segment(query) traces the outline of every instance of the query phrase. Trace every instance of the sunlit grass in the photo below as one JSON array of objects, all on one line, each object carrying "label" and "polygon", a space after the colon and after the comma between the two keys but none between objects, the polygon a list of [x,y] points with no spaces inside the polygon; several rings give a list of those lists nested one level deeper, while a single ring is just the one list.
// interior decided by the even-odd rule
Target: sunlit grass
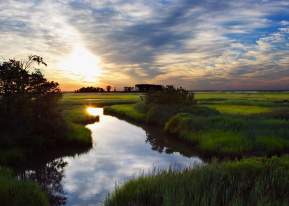
[{"label": "sunlit grass", "polygon": [[126,105],[115,105],[108,107],[105,108],[105,113],[114,114],[118,116],[119,117],[123,117],[129,120],[140,123],[142,122],[143,124],[145,121],[145,117],[146,117],[145,113],[142,112],[138,110],[135,104],[130,104]]},{"label": "sunlit grass", "polygon": [[289,92],[199,92],[195,93],[196,100],[218,100],[231,99],[237,100],[235,99],[244,100],[252,100],[271,101],[276,101],[289,100]]},{"label": "sunlit grass", "polygon": [[217,110],[222,113],[231,114],[248,115],[252,114],[256,114],[269,112],[273,109],[268,107],[267,107],[243,105],[229,105],[223,104],[225,105],[218,104],[214,104],[212,105],[208,105],[208,107],[213,108]]},{"label": "sunlit grass", "polygon": [[125,93],[65,93],[61,101],[61,104],[65,106],[78,105],[90,105],[101,106],[119,104],[126,104],[135,103],[139,101],[140,101],[140,96],[144,94],[138,93],[127,94]]}]

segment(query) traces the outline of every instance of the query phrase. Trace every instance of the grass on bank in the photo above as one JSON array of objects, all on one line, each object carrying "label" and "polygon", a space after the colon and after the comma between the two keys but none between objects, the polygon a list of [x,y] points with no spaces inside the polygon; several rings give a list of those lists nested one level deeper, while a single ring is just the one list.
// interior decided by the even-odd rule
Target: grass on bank
[{"label": "grass on bank", "polygon": [[47,206],[49,205],[47,196],[46,195],[37,184],[30,181],[25,181],[17,180],[17,179],[10,170],[2,168],[0,168],[0,205],[3,206],[23,206],[27,205],[32,206]]},{"label": "grass on bank", "polygon": [[123,105],[113,105],[109,107],[105,107],[104,111],[105,113],[115,115],[121,118],[122,118],[138,123],[143,123],[145,122],[145,118],[146,116],[144,112],[139,110],[137,104],[125,104]]},{"label": "grass on bank", "polygon": [[[244,155],[269,155],[289,152],[289,111],[288,107],[280,107],[279,102],[276,107],[269,107],[249,105],[211,104],[209,106],[200,104],[196,106],[172,105],[152,105],[147,109],[140,103],[135,104],[119,105],[114,105],[110,107],[105,107],[105,112],[125,119],[139,123],[147,123],[161,126],[167,132],[193,145],[191,149],[196,149],[205,155],[218,155],[222,156],[227,155],[237,156]],[[271,97],[275,101],[276,99],[285,101],[289,97],[288,93],[279,95],[275,94],[261,94],[251,94],[256,98],[263,101],[267,101]],[[243,94],[230,94],[225,95],[237,99],[237,95],[243,98]]]},{"label": "grass on bank", "polygon": [[180,138],[195,145],[197,149],[204,153],[210,154],[211,153],[219,155],[231,155],[254,154],[262,155],[282,153],[289,150],[289,129],[287,120],[277,119],[268,119],[260,117],[256,118],[251,118],[221,115],[208,117],[197,116],[187,113],[180,114],[177,114],[168,121],[165,126],[165,130],[169,133],[176,135]]},{"label": "grass on bank", "polygon": [[135,103],[140,99],[139,94],[113,93],[65,93],[60,103],[63,113],[64,118],[68,127],[68,131],[66,137],[72,144],[87,146],[91,146],[92,143],[91,138],[91,134],[89,130],[84,125],[92,123],[99,119],[90,115],[85,110],[87,106],[99,106],[130,103]]},{"label": "grass on bank", "polygon": [[64,119],[68,128],[67,129],[66,138],[72,143],[77,145],[79,144],[85,146],[91,146],[92,142],[91,137],[91,132],[85,126],[86,121],[90,121],[92,117],[91,117],[85,112],[85,108],[80,106],[73,106],[75,107],[63,108],[63,113]]},{"label": "grass on bank", "polygon": [[289,206],[289,157],[285,156],[280,158],[274,157],[269,159],[263,158],[254,158],[222,163],[213,163],[209,165],[198,167],[194,169],[188,169],[181,171],[169,170],[156,172],[147,176],[142,176],[136,179],[130,181],[115,190],[106,200],[105,206],[176,206],[174,205],[183,206],[195,205],[202,206],[245,206],[249,205],[260,206]]}]

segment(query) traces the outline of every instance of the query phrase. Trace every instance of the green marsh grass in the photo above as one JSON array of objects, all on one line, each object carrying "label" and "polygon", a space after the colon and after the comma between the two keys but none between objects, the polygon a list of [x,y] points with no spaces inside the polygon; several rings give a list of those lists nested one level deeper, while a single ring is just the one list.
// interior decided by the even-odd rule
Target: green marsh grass
[{"label": "green marsh grass", "polygon": [[260,117],[250,118],[242,116],[219,115],[208,117],[196,116],[189,113],[182,113],[174,116],[165,124],[165,131],[176,136],[181,139],[190,143],[203,153],[219,155],[244,155],[248,154],[269,155],[273,153],[282,153],[289,150],[289,132],[288,121],[277,119],[268,119]]},{"label": "green marsh grass", "polygon": [[220,112],[226,114],[232,114],[245,115],[258,114],[263,113],[267,113],[271,111],[272,109],[269,107],[258,106],[250,105],[238,105],[218,104],[214,104],[212,105],[208,105],[208,107],[215,109]]},{"label": "green marsh grass", "polygon": [[121,118],[124,118],[130,120],[134,122],[140,123],[144,123],[145,121],[145,117],[146,117],[145,113],[141,111],[138,109],[138,105],[132,104],[125,104],[123,105],[114,105],[109,107],[105,107],[104,112],[110,114],[115,115]]},{"label": "green marsh grass", "polygon": [[[189,107],[177,105],[152,105],[148,108],[143,107],[141,102],[122,106],[116,105],[104,108],[106,112],[135,122],[157,125],[164,128],[165,131],[191,144],[193,149],[198,150],[203,153],[213,155],[267,155],[285,153],[289,151],[289,128],[288,124],[289,110],[285,103],[289,97],[289,93],[285,92],[277,93],[265,93],[261,92],[257,93],[225,92],[219,93],[212,92],[210,93],[196,93],[196,98],[202,100],[212,101],[212,104],[204,104],[200,101],[198,105]],[[231,101],[230,104],[226,104],[215,103],[216,99],[223,101]],[[236,104],[231,104],[233,100]],[[255,101],[256,105],[252,105]]]},{"label": "green marsh grass", "polygon": [[129,181],[122,186],[116,188],[114,192],[108,196],[104,206],[176,206],[189,206],[193,205],[204,206],[245,206],[249,205],[270,206],[289,206],[289,160],[288,155],[280,158],[275,157],[271,158],[253,158],[221,163],[216,162],[211,164],[181,171],[170,169],[166,171],[157,171],[151,174]]}]

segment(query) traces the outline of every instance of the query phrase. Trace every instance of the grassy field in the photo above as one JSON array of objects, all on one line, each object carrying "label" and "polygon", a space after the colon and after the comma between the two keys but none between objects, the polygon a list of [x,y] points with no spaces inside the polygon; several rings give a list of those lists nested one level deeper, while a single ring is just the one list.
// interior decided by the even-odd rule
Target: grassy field
[{"label": "grassy field", "polygon": [[273,157],[269,159],[263,158],[254,158],[222,163],[214,163],[194,169],[188,169],[181,171],[177,171],[172,169],[165,171],[157,171],[150,175],[140,177],[134,180],[131,180],[121,187],[118,188],[106,199],[105,206],[126,206],[130,205],[135,206],[172,206],[176,205],[181,206],[195,205],[202,206],[243,206],[247,205],[272,206],[289,206],[289,192],[288,188],[289,184],[289,160],[288,155],[280,158]]},{"label": "grassy field", "polygon": [[[61,104],[68,122],[78,125],[80,130],[84,128],[82,123],[87,119],[84,110],[86,106],[105,106],[105,112],[139,124],[151,124],[158,125],[168,132],[190,144],[192,149],[206,155],[226,157],[248,155],[267,155],[285,153],[289,152],[289,111],[288,107],[289,93],[196,93],[198,105],[193,107],[163,106],[155,105],[149,109],[145,108],[138,94],[65,94]],[[288,206],[289,166],[289,156],[268,158],[253,158],[221,163],[215,162],[203,167],[181,171],[170,170],[156,172],[150,175],[146,175],[130,181],[117,189],[106,199],[105,206],[137,205],[150,206],[196,205],[205,206],[211,205],[230,206],[250,205],[275,206]]]},{"label": "grassy field", "polygon": [[[196,93],[198,105],[188,108],[176,106],[163,106],[155,105],[145,110],[141,103],[122,105],[116,105],[106,108],[105,111],[119,117],[140,123],[159,125],[167,132],[190,144],[192,149],[204,155],[230,158],[236,156],[272,155],[289,152],[289,93]],[[139,177],[128,182],[114,191],[106,200],[105,206],[139,205],[146,206],[172,206],[176,205],[183,206],[191,205],[208,206],[243,206],[247,205],[278,206],[289,206],[288,189],[289,183],[289,156],[282,157],[244,159],[240,161],[223,162],[223,163],[214,162],[199,168],[180,171],[170,170],[156,172],[152,174]]]},{"label": "grassy field", "polygon": [[195,95],[199,103],[197,106],[192,107],[166,106],[160,106],[156,105],[146,110],[140,103],[135,104],[115,105],[105,108],[105,112],[132,121],[139,123],[144,123],[158,125],[164,128],[165,131],[191,144],[193,149],[205,155],[235,156],[248,155],[269,155],[289,152],[289,103],[289,93],[238,93],[232,92],[230,93],[198,93]]},{"label": "grassy field", "polygon": [[[155,105],[146,109],[140,98],[143,94],[134,93],[130,94],[123,93],[85,94],[65,93],[60,104],[68,129],[65,138],[70,143],[71,147],[78,146],[91,147],[91,133],[84,125],[98,120],[86,112],[87,106],[105,106],[105,112],[139,124],[153,124],[163,128],[167,132],[189,144],[193,150],[206,155],[227,157],[249,155],[271,155],[289,152],[289,93],[247,93],[225,92],[214,92],[212,93],[195,93],[199,104],[193,107],[165,106]],[[150,176],[131,181],[123,187],[116,190],[107,201],[105,205],[135,205],[133,201],[144,201],[137,205],[175,205],[170,197],[177,195],[182,199],[176,199],[180,205],[186,205],[186,201],[195,201],[197,205],[250,205],[244,203],[252,203],[252,205],[286,205],[283,194],[288,195],[284,189],[288,187],[288,173],[284,172],[284,168],[288,168],[288,157],[271,160],[262,160],[252,159],[239,162],[224,163],[219,166],[215,164],[194,170],[186,170],[182,172],[170,171],[157,173]],[[36,184],[16,180],[12,174],[4,169],[0,169],[0,203],[4,206],[7,199],[11,199],[11,191],[17,191],[18,196],[14,198],[17,205],[22,198],[22,205],[27,202],[31,205],[47,205],[47,200]],[[0,152],[0,161],[1,165],[17,166],[18,163],[27,159],[21,148],[2,148]],[[273,191],[272,195],[261,198],[266,191],[263,182],[270,186]],[[186,199],[191,193],[196,195],[194,200]],[[218,193],[220,182],[224,187],[221,194]],[[220,196],[223,203],[213,204]],[[213,188],[208,188],[207,183],[213,181]],[[202,196],[199,190],[212,195]],[[244,186],[248,189],[250,196],[246,196]],[[278,198],[278,202],[272,203],[273,198]],[[252,174],[256,174],[253,179],[247,177]],[[271,172],[271,167],[280,168]],[[260,171],[269,171],[268,176]],[[32,196],[25,196],[27,190]],[[168,181],[169,177],[178,181]],[[279,196],[273,192],[280,191]],[[152,194],[160,194],[157,198]],[[184,187],[177,186],[184,183]],[[235,195],[236,190],[240,196]]]},{"label": "grassy field", "polygon": [[196,99],[200,101],[208,101],[206,100],[214,101],[243,100],[261,101],[276,102],[281,102],[285,100],[288,100],[289,94],[289,92],[196,92],[195,95]]},{"label": "grassy field", "polygon": [[134,93],[130,94],[126,93],[64,93],[61,103],[65,108],[77,105],[93,105],[102,106],[118,104],[124,104],[135,103],[140,100],[141,93]]}]

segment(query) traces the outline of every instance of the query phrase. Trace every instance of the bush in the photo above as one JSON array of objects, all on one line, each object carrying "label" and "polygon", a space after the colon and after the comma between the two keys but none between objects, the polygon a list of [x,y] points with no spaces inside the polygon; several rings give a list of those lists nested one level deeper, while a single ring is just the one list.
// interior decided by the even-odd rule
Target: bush
[{"label": "bush", "polygon": [[177,88],[177,89],[172,86],[168,86],[163,89],[164,90],[156,91],[149,91],[145,98],[145,104],[148,105],[154,104],[165,105],[174,105],[178,104],[187,105],[192,105],[196,104],[196,101],[194,97],[194,93],[192,93],[180,87],[181,88]]}]

